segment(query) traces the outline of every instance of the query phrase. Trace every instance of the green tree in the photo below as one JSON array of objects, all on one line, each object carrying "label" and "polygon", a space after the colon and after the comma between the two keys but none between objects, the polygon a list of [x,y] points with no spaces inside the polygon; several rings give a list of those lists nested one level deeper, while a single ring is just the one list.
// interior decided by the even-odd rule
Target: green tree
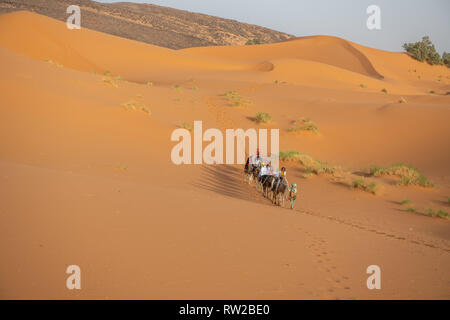
[{"label": "green tree", "polygon": [[442,58],[436,50],[434,45],[431,41],[428,36],[424,36],[421,41],[413,43],[405,43],[403,46],[404,50],[410,54],[414,58],[419,61],[423,62],[425,61],[432,65],[436,65],[443,64]]},{"label": "green tree", "polygon": [[448,53],[444,51],[443,55],[442,56],[443,63],[448,67],[450,67],[450,53]]}]

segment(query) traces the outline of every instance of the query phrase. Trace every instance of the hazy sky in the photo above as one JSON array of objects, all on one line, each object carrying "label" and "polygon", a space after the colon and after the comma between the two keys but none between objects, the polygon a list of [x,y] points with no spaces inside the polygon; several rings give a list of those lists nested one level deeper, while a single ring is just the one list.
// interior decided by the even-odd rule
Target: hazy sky
[{"label": "hazy sky", "polygon": [[[414,42],[420,40],[423,35],[429,35],[439,52],[445,51],[450,52],[450,0],[284,0],[136,0],[131,2],[150,3],[194,12],[198,12],[262,26],[298,36],[317,35],[332,35],[340,37],[368,46],[391,51],[402,51],[401,45],[406,42]],[[367,17],[366,10],[369,5],[378,5],[381,10],[381,30],[369,30],[366,26]],[[96,0],[100,2],[124,2],[117,0]]]}]

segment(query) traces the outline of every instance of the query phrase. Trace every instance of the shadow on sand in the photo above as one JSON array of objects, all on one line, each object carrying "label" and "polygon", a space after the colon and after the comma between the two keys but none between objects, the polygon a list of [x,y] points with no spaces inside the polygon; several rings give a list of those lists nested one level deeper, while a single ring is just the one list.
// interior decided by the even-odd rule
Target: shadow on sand
[{"label": "shadow on sand", "polygon": [[191,183],[191,185],[197,188],[214,192],[218,194],[238,199],[254,202],[258,202],[253,195],[252,187],[244,182],[243,170],[229,165],[205,165],[201,167],[201,174],[198,180]]}]

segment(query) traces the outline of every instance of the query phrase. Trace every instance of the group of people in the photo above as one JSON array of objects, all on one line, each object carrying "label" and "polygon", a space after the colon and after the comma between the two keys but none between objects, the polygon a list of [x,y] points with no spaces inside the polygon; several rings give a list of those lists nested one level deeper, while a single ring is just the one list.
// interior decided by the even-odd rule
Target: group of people
[{"label": "group of people", "polygon": [[274,190],[277,190],[280,185],[285,183],[287,187],[288,195],[288,199],[290,203],[290,209],[293,209],[296,200],[297,194],[297,184],[293,183],[290,187],[287,178],[287,172],[285,167],[282,167],[281,170],[277,170],[272,167],[271,160],[261,158],[258,147],[256,155],[250,155],[247,159],[245,166],[245,172],[247,173],[254,172],[256,169],[258,173],[257,176],[258,182],[263,186],[269,177],[274,177]]}]

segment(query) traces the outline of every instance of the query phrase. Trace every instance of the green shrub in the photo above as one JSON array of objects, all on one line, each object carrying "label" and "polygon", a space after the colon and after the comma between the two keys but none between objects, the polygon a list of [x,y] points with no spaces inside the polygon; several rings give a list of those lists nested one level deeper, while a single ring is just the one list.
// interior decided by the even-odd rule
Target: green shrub
[{"label": "green shrub", "polygon": [[189,130],[187,131],[192,131],[193,129],[193,124],[185,122],[182,122],[179,127],[182,128]]},{"label": "green shrub", "polygon": [[437,212],[437,216],[441,218],[448,219],[449,219],[449,216],[447,212],[441,209]]},{"label": "green shrub", "polygon": [[408,207],[407,209],[406,207],[406,211],[411,212],[416,212],[416,209],[412,207]]},{"label": "green shrub", "polygon": [[263,43],[261,39],[255,38],[250,40],[249,40],[244,44],[247,45],[258,45]]},{"label": "green shrub", "polygon": [[422,174],[418,171],[415,167],[401,163],[395,163],[387,167],[375,166],[369,167],[368,174],[372,176],[378,177],[386,175],[392,175],[399,176],[401,180],[397,181],[397,185],[418,185],[424,187],[433,187],[433,184]]},{"label": "green shrub", "polygon": [[403,205],[411,203],[410,202],[410,200],[406,199],[402,200],[400,203]]},{"label": "green shrub", "polygon": [[300,153],[296,151],[280,151],[279,154],[279,159],[283,161],[288,161],[297,160],[300,155]]},{"label": "green shrub", "polygon": [[222,96],[226,97],[229,103],[229,105],[234,106],[241,106],[243,107],[252,102],[249,100],[247,100],[240,96],[238,92],[235,90],[231,90],[233,91],[228,91],[221,95]]},{"label": "green shrub", "polygon": [[373,182],[372,182],[368,184],[362,179],[356,179],[352,181],[351,185],[350,185],[352,189],[359,189],[364,191],[369,192],[373,194],[377,194],[378,192],[376,184]]},{"label": "green shrub", "polygon": [[334,175],[338,169],[337,167],[331,166],[326,162],[315,159],[309,155],[300,153],[296,151],[279,151],[279,159],[283,161],[291,161],[298,160],[302,166],[305,167],[307,175],[312,174],[320,175],[321,174],[330,174]]},{"label": "green shrub", "polygon": [[450,53],[448,53],[444,51],[442,55],[442,59],[444,64],[448,67],[450,67]]},{"label": "green shrub", "polygon": [[272,121],[272,120],[269,114],[267,113],[262,112],[258,112],[255,117],[255,121],[258,123],[268,123]]},{"label": "green shrub", "polygon": [[313,124],[308,124],[310,125],[298,126],[292,126],[287,130],[290,132],[307,131],[311,131],[317,134],[319,133],[317,126]]},{"label": "green shrub", "polygon": [[433,45],[428,36],[424,36],[421,41],[413,43],[405,43],[403,46],[404,50],[408,53],[415,59],[422,62],[426,61],[427,62],[432,65],[438,65],[443,64],[443,60],[437,52],[434,45]]}]

